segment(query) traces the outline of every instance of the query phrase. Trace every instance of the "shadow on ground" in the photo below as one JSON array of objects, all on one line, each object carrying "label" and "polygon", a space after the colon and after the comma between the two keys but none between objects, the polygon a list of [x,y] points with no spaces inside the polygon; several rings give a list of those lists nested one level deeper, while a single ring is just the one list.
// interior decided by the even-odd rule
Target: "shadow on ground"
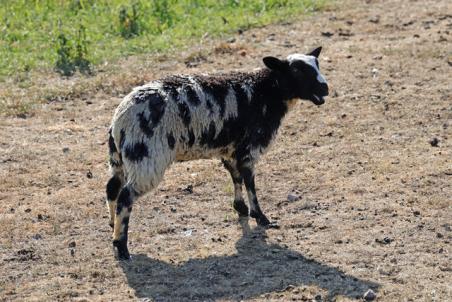
[{"label": "shadow on ground", "polygon": [[263,294],[290,289],[291,286],[313,285],[322,288],[328,292],[324,300],[329,300],[337,296],[345,296],[351,298],[359,298],[370,288],[377,292],[379,284],[359,279],[349,275],[337,269],[306,258],[301,254],[276,244],[268,244],[265,239],[265,231],[261,228],[250,229],[246,220],[242,221],[243,235],[236,243],[237,253],[233,255],[223,256],[215,256],[199,259],[192,259],[179,265],[175,265],[150,258],[145,255],[139,254],[133,256],[133,261],[120,263],[130,286],[135,290],[137,298],[146,298],[156,301],[213,301],[219,299],[227,299],[236,300],[257,297]]}]

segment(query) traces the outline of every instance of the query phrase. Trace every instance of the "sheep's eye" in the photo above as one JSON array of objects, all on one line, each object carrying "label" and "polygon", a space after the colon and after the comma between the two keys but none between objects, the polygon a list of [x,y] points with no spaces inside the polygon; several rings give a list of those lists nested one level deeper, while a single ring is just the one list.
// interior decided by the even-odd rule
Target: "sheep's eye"
[{"label": "sheep's eye", "polygon": [[302,73],[303,69],[302,66],[293,66],[293,71],[296,73]]}]

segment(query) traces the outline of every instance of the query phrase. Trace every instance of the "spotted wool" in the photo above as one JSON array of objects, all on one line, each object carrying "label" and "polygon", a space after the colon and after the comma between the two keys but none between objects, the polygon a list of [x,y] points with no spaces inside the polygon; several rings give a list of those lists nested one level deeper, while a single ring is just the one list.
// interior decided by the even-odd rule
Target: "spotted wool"
[{"label": "spotted wool", "polygon": [[[107,184],[106,190],[110,216],[110,224],[113,228],[113,242],[119,259],[129,259],[130,255],[127,247],[128,227],[133,204],[140,196],[155,189],[163,178],[166,170],[173,162],[199,159],[220,158],[231,176],[234,186],[234,199],[233,206],[240,216],[252,216],[259,225],[266,226],[272,225],[260,208],[256,194],[254,179],[254,167],[261,156],[268,150],[287,111],[299,100],[309,100],[318,105],[324,104],[324,96],[328,95],[328,88],[325,78],[320,72],[317,58],[322,48],[318,48],[308,54],[291,54],[284,61],[274,57],[265,57],[263,61],[266,68],[250,72],[235,72],[213,75],[173,75],[136,88],[125,97],[115,112],[109,132],[109,147],[111,172],[112,176]],[[245,202],[241,192],[244,183],[249,207]]]}]

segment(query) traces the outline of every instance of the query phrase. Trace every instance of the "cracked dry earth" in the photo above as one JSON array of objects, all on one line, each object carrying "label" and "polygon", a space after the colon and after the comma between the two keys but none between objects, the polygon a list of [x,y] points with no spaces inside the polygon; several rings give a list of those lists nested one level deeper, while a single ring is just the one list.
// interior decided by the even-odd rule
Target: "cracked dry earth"
[{"label": "cracked dry earth", "polygon": [[28,118],[3,117],[0,123],[0,301],[7,301],[308,301],[359,301],[370,288],[378,301],[450,301],[452,296],[451,226],[452,220],[452,177],[451,148],[452,118],[451,82],[452,48],[452,1],[358,1],[352,0],[335,4],[325,11],[292,22],[245,31],[226,42],[215,40],[205,45],[211,55],[195,64],[185,64],[190,50],[146,68],[132,59],[124,64],[124,70],[137,70],[151,79],[174,73],[209,72],[261,67],[261,57],[269,54],[282,56],[323,44],[321,68],[329,81],[332,92],[325,105],[318,107],[302,101],[288,115],[271,150],[258,165],[256,179],[261,205],[267,215],[282,227],[266,231],[256,228],[254,221],[239,223],[231,207],[233,188],[228,175],[216,159],[173,164],[158,189],[137,202],[131,218],[129,247],[134,261],[120,264],[113,257],[107,209],[104,203],[104,186],[108,178],[106,132],[114,109],[120,101],[120,95],[98,93],[87,99],[76,99],[42,105]]}]

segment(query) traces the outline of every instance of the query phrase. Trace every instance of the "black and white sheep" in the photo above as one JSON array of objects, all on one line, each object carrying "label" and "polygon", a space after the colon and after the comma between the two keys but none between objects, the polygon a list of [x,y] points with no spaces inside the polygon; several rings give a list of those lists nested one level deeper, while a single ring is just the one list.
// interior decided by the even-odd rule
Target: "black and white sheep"
[{"label": "black and white sheep", "polygon": [[[235,194],[233,206],[240,216],[252,216],[260,226],[268,226],[270,222],[260,209],[256,195],[254,180],[254,166],[262,154],[267,150],[291,104],[297,99],[309,100],[318,106],[324,103],[323,97],[328,95],[328,87],[325,79],[319,70],[318,57],[322,48],[319,47],[308,54],[291,54],[284,61],[273,57],[266,57],[262,60],[267,68],[253,72],[212,75],[172,76],[135,88],[119,105],[114,115],[109,134],[110,163],[112,176],[107,185],[107,201],[110,212],[110,224],[114,228],[113,243],[121,260],[130,258],[127,245],[129,217],[135,200],[140,196],[154,189],[162,179],[165,171],[172,162],[218,157],[222,159],[225,167],[230,173],[234,184]],[[242,194],[242,185],[243,181],[247,192],[250,210],[244,201]]]}]

